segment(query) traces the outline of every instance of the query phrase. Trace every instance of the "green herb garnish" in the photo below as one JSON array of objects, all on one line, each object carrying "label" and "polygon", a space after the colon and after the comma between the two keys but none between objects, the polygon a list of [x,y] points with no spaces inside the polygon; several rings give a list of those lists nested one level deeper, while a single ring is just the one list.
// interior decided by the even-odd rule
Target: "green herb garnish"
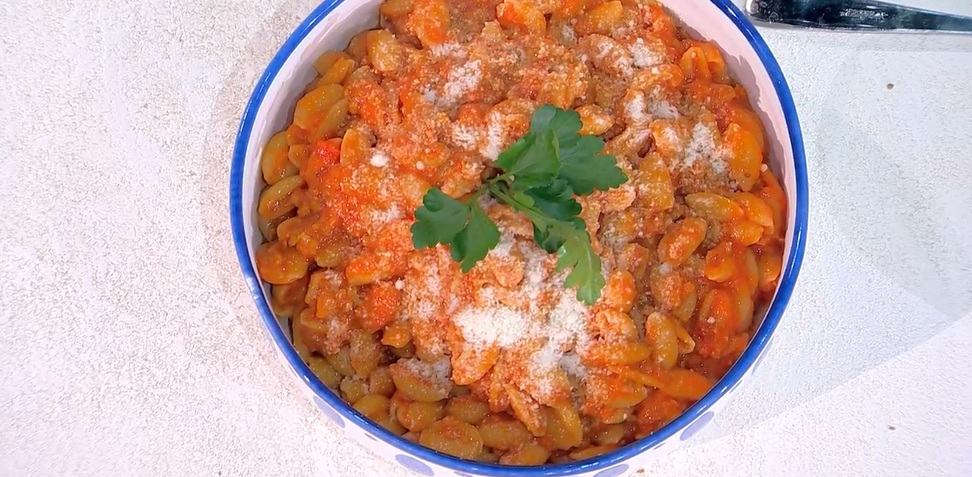
[{"label": "green herb garnish", "polygon": [[592,306],[596,302],[605,283],[598,255],[593,251],[585,223],[579,216],[582,208],[573,195],[589,195],[595,190],[603,191],[622,185],[628,178],[617,166],[615,157],[600,154],[604,148],[604,142],[598,137],[578,134],[582,124],[576,112],[546,105],[537,109],[532,116],[529,132],[500,154],[494,164],[502,173],[489,180],[465,202],[459,202],[434,187],[424,195],[423,206],[415,211],[416,222],[411,227],[413,243],[417,249],[432,247],[439,243],[449,245],[453,259],[460,262],[462,271],[467,272],[499,242],[500,231],[478,204],[477,199],[485,192],[529,218],[533,224],[535,242],[548,253],[557,253],[557,271],[571,269],[565,280],[565,286],[576,288],[578,299]]}]

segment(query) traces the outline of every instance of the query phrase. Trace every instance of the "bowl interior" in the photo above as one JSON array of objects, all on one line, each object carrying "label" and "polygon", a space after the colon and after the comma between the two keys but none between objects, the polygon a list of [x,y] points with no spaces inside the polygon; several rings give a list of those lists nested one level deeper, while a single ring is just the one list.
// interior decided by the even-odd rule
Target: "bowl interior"
[{"label": "bowl interior", "polygon": [[[802,140],[792,98],[777,64],[756,31],[729,0],[680,0],[664,2],[696,38],[714,41],[722,52],[732,77],[746,87],[752,105],[766,128],[768,165],[781,180],[788,197],[788,226],[784,256],[784,272],[770,307],[758,312],[759,328],[750,345],[737,364],[710,393],[679,418],[651,436],[594,461],[594,469],[623,460],[667,438],[696,419],[741,379],[764,350],[790,295],[802,257],[806,219],[806,180]],[[255,276],[254,253],[263,240],[257,226],[256,201],[264,185],[259,164],[261,150],[272,135],[290,124],[294,105],[315,73],[312,63],[323,51],[343,49],[356,33],[376,26],[380,0],[326,0],[302,23],[275,57],[259,82],[245,113],[237,141],[231,178],[231,216],[239,255],[248,284],[267,325],[273,339],[289,335],[287,322],[272,317],[267,304],[269,288]],[[288,344],[277,342],[300,378],[314,389],[323,389],[323,385],[313,378]],[[573,466],[574,470],[591,469],[590,464],[557,465],[564,471]],[[408,449],[415,446],[399,439],[396,446]],[[341,404],[344,413],[355,414],[348,406]]]}]

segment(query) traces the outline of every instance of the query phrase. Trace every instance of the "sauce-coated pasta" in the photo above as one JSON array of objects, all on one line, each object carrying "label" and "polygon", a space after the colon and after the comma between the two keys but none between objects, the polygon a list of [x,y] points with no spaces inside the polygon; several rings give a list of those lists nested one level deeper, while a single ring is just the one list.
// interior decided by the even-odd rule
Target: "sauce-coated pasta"
[{"label": "sauce-coated pasta", "polygon": [[[770,300],[781,272],[787,197],[764,163],[767,138],[743,88],[733,81],[716,44],[690,38],[655,0],[385,0],[380,9],[383,27],[357,35],[344,52],[326,52],[313,64],[318,75],[295,106],[292,125],[271,138],[260,159],[266,185],[256,207],[267,242],[255,253],[259,275],[271,285],[274,311],[291,318],[295,347],[321,380],[369,418],[411,441],[463,458],[514,465],[530,465],[584,459],[617,449],[662,427],[707,393],[746,348],[754,328],[753,314]],[[468,273],[462,273],[445,246],[415,251],[409,228],[426,192],[433,187],[462,200],[493,173],[493,160],[528,130],[531,113],[542,104],[578,111],[584,134],[599,135],[629,179],[622,187],[577,198],[607,283],[593,307],[579,303],[554,269],[556,258],[535,245],[530,221],[484,195],[481,204],[502,232],[501,243]]]}]

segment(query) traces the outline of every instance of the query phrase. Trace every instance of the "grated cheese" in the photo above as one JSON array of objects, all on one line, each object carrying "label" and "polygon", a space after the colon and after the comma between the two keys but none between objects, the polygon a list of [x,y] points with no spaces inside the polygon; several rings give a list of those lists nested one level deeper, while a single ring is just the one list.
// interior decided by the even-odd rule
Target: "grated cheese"
[{"label": "grated cheese", "polygon": [[680,115],[679,111],[669,102],[666,100],[652,102],[649,108],[649,112],[654,119],[677,119]]},{"label": "grated cheese", "polygon": [[530,317],[516,310],[502,306],[492,306],[488,308],[475,308],[471,307],[461,312],[453,318],[453,323],[457,326],[466,342],[474,347],[483,349],[494,345],[503,348],[509,348],[522,341],[533,334],[535,326]]},{"label": "grated cheese", "polygon": [[642,38],[638,38],[633,44],[628,47],[633,57],[633,63],[635,67],[642,68],[652,67],[666,62],[665,55],[651,49],[644,41]]},{"label": "grated cheese", "polygon": [[425,101],[431,104],[437,104],[438,100],[438,95],[435,90],[428,86],[424,87],[421,92],[421,93]]},{"label": "grated cheese", "polygon": [[514,243],[513,236],[509,233],[503,233],[499,241],[495,247],[489,251],[489,254],[501,258],[509,257]]},{"label": "grated cheese", "polygon": [[443,89],[444,97],[440,99],[440,105],[445,106],[453,106],[464,96],[476,89],[479,85],[483,76],[480,60],[475,60],[458,66],[450,71]]},{"label": "grated cheese", "polygon": [[569,24],[564,24],[561,32],[562,36],[566,41],[571,42],[576,42],[577,38],[576,33],[573,27]]},{"label": "grated cheese", "polygon": [[622,73],[623,76],[631,76],[633,73],[631,56],[624,50],[623,46],[612,39],[608,38],[602,38],[597,43],[597,58],[601,60],[607,59],[609,55],[614,57],[613,67]]},{"label": "grated cheese", "polygon": [[700,161],[712,156],[715,150],[715,145],[712,130],[702,123],[697,123],[693,128],[692,135],[686,148],[683,165],[687,168],[690,168]]},{"label": "grated cheese", "polygon": [[451,372],[451,365],[449,359],[442,359],[432,362],[423,361],[418,358],[399,359],[398,363],[407,370],[423,379],[423,381],[439,386],[439,390],[443,391],[451,388],[450,378]]},{"label": "grated cheese", "polygon": [[586,370],[572,350],[587,345],[590,341],[587,331],[588,307],[576,299],[576,290],[562,286],[567,272],[554,275],[550,273],[556,259],[535,245],[518,240],[511,234],[504,234],[496,248],[490,251],[491,255],[508,256],[513,247],[517,247],[524,259],[524,278],[515,289],[487,287],[480,290],[476,305],[466,304],[451,319],[467,346],[476,349],[486,349],[494,346],[504,350],[518,349],[530,353],[527,358],[529,365],[524,368],[532,388],[531,393],[541,401],[555,391],[558,367],[567,375],[576,377],[586,375]]},{"label": "grated cheese", "polygon": [[649,119],[645,113],[646,109],[645,95],[642,91],[638,90],[633,93],[633,98],[625,104],[625,119],[631,124],[639,125],[647,123]]},{"label": "grated cheese", "polygon": [[385,210],[376,210],[372,212],[370,216],[371,222],[375,225],[383,225],[396,220],[403,218],[404,216],[397,205],[393,205]]},{"label": "grated cheese", "polygon": [[387,155],[380,151],[375,151],[370,160],[370,164],[375,167],[384,168],[388,164],[390,159]]},{"label": "grated cheese", "polygon": [[486,134],[486,143],[480,150],[481,155],[490,160],[495,161],[501,151],[501,147],[504,140],[504,132],[503,117],[497,110],[490,113],[488,126]]},{"label": "grated cheese", "polygon": [[682,161],[673,161],[672,165],[673,169],[690,169],[697,166],[708,165],[712,172],[721,176],[727,173],[726,151],[716,143],[716,137],[711,127],[700,122],[693,126],[692,132],[684,151]]},{"label": "grated cheese", "polygon": [[479,135],[477,131],[465,125],[456,123],[453,127],[452,132],[452,140],[460,147],[467,150],[474,150],[477,144]]},{"label": "grated cheese", "polygon": [[449,41],[433,46],[430,50],[433,56],[438,57],[442,57],[459,56],[465,52],[460,44],[454,41]]}]

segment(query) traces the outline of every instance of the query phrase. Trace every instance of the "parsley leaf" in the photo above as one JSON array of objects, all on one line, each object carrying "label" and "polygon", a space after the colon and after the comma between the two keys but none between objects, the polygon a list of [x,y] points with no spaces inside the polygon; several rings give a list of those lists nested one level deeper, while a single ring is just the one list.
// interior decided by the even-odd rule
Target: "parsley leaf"
[{"label": "parsley leaf", "polygon": [[566,239],[557,252],[558,257],[556,270],[560,271],[568,268],[572,269],[565,280],[565,286],[577,288],[577,299],[590,305],[594,304],[600,296],[605,280],[601,273],[601,262],[599,257],[594,251],[591,245],[590,238],[586,230],[579,230],[572,227],[566,234]]},{"label": "parsley leaf", "polygon": [[561,110],[549,105],[536,109],[531,120],[531,132],[551,131],[556,135],[559,149],[560,162],[559,177],[567,180],[574,193],[582,195],[591,194],[595,189],[603,191],[619,186],[627,181],[627,177],[616,164],[616,160],[613,156],[599,155],[604,150],[605,142],[598,137],[578,134],[582,126],[579,114],[571,110]]},{"label": "parsley leaf", "polygon": [[577,217],[568,222],[561,222],[542,228],[534,224],[534,239],[543,249],[549,253],[555,253],[563,246],[571,232],[571,227],[578,230],[586,230],[586,226],[583,220]]},{"label": "parsley leaf", "polygon": [[601,260],[594,251],[584,222],[579,216],[583,208],[573,196],[591,194],[595,190],[604,191],[622,184],[628,179],[612,156],[601,155],[605,144],[600,138],[579,134],[582,124],[578,113],[546,105],[537,109],[531,118],[530,131],[500,154],[494,164],[502,173],[489,180],[464,203],[450,197],[437,188],[429,189],[423,200],[423,205],[415,213],[416,221],[411,228],[413,244],[420,249],[442,244],[450,245],[450,254],[464,272],[471,270],[499,242],[500,232],[496,225],[479,206],[476,200],[484,191],[529,218],[534,226],[534,241],[549,253],[557,253],[557,271],[571,269],[564,284],[577,289],[577,298],[592,306],[600,296],[605,280],[601,274]]},{"label": "parsley leaf", "polygon": [[433,247],[438,243],[449,244],[461,230],[465,227],[469,213],[469,206],[458,201],[447,195],[439,189],[433,188],[426,193],[423,199],[423,206],[415,211],[416,221],[411,227],[413,245],[418,249]]},{"label": "parsley leaf", "polygon": [[578,215],[581,211],[581,206],[574,198],[572,189],[566,180],[562,179],[558,179],[548,185],[525,190],[522,193],[531,198],[534,206],[545,213],[550,217],[557,220],[569,220]]},{"label": "parsley leaf", "polygon": [[555,179],[560,168],[560,163],[557,139],[552,131],[546,131],[540,134],[532,132],[519,141],[498,157],[494,164],[506,172],[502,175],[513,178],[511,187],[521,189],[548,184]]},{"label": "parsley leaf", "polygon": [[500,238],[500,233],[496,225],[483,211],[478,205],[472,205],[469,221],[463,230],[457,234],[451,245],[451,254],[454,260],[461,262],[461,271],[468,272],[479,261],[486,257],[489,251],[497,245]]},{"label": "parsley leaf", "polygon": [[537,109],[532,116],[530,127],[531,131],[542,131],[549,130],[555,132],[559,141],[571,135],[576,135],[582,126],[579,114],[575,111],[571,110],[563,110],[550,105],[544,105]]},{"label": "parsley leaf", "polygon": [[594,189],[605,191],[611,188],[617,187],[626,182],[628,178],[621,169],[617,167],[615,158],[611,156],[604,156],[584,157],[577,155],[563,158],[559,175],[568,182],[575,193],[585,195],[592,193]]}]

